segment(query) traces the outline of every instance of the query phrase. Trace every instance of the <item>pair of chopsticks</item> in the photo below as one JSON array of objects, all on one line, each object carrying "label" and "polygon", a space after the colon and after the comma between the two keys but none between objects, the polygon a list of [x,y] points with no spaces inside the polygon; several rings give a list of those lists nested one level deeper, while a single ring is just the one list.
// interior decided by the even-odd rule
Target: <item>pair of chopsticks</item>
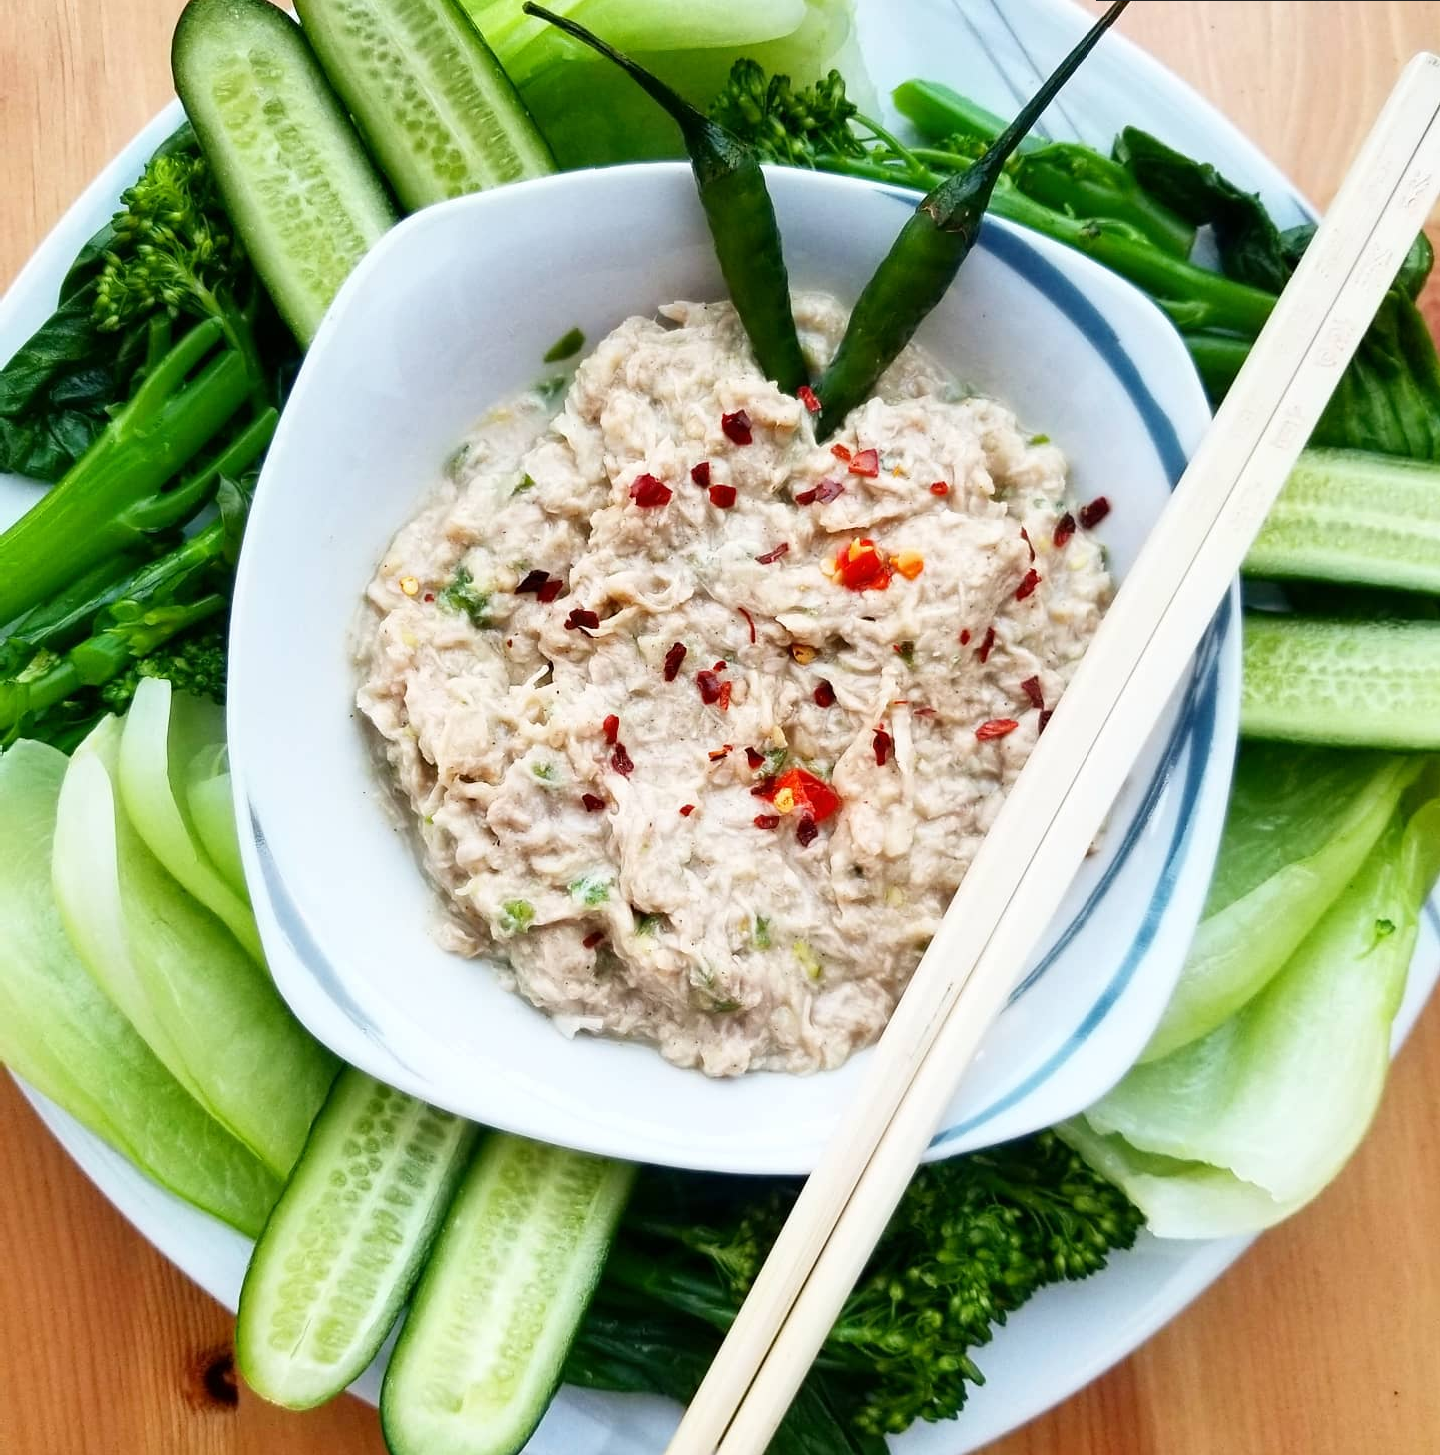
[{"label": "pair of chopsticks", "polygon": [[1421,53],[1406,68],[1290,282],[1106,617],[948,909],[876,1049],[850,1114],[807,1183],[668,1450],[668,1455],[762,1455],[899,1201],[965,1069],[1013,988],[1231,581],[1440,191],[1440,57]]}]

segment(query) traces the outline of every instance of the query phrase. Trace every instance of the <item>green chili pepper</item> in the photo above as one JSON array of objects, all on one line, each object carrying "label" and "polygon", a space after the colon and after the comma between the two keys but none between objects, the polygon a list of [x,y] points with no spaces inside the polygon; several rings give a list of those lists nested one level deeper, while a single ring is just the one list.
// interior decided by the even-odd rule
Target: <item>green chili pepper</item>
[{"label": "green chili pepper", "polygon": [[969,168],[946,179],[922,200],[857,302],[835,357],[815,389],[823,407],[817,422],[817,438],[823,439],[842,423],[849,411],[867,398],[880,377],[943,296],[977,239],[980,223],[1005,164],[1061,88],[1129,2],[1116,0],[991,146]]},{"label": "green chili pepper", "polygon": [[621,66],[672,118],[680,128],[724,280],[763,373],[787,393],[794,394],[810,381],[794,323],[779,230],[761,167],[752,150],[734,134],[689,104],[666,84],[582,26],[526,0],[524,11],[547,21]]}]

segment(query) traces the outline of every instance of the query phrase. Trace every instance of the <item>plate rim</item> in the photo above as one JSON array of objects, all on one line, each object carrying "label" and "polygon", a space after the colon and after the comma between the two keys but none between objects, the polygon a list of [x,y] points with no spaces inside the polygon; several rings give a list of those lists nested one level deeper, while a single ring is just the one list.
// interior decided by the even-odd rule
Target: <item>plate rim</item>
[{"label": "plate rim", "polygon": [[[74,1119],[15,1077],[21,1091],[76,1165],[137,1232],[180,1270],[233,1312],[240,1282],[233,1263],[238,1249],[240,1270],[250,1241],[154,1184]],[[1176,1254],[1184,1273],[1148,1290],[1134,1305],[1140,1317],[1109,1343],[1096,1342],[1093,1353],[1047,1387],[1027,1381],[1023,1397],[1001,1414],[980,1410],[986,1390],[979,1390],[961,1421],[926,1428],[953,1437],[949,1455],[964,1455],[1038,1417],[1128,1356],[1212,1284],[1252,1245],[1253,1239],[1195,1241]],[[89,234],[97,207],[113,200],[134,175],[137,161],[181,122],[179,101],[172,100],[104,167],[50,229],[0,299],[0,335],[26,336],[49,306],[25,307],[40,278],[58,275]],[[1122,58],[1121,69],[1138,68],[1162,90],[1181,101],[1182,125],[1223,139],[1228,149],[1244,158],[1248,173],[1268,199],[1283,198],[1312,217],[1316,210],[1269,157],[1238,126],[1163,63],[1120,33],[1112,33],[1107,42]],[[1430,900],[1409,974],[1409,992],[1397,1018],[1391,1056],[1402,1045],[1440,975],[1440,894]],[[1088,18],[1067,0],[1017,0],[1077,35]],[[1120,1253],[1112,1259],[1110,1268],[1077,1287],[1098,1286],[1136,1254]],[[531,1455],[559,1455],[562,1446],[536,1442]],[[188,1219],[199,1235],[174,1231]],[[898,1447],[908,1452],[913,1442],[907,1435]],[[203,1259],[191,1245],[206,1245]],[[374,1393],[357,1390],[373,1404]],[[1032,1305],[1039,1311],[1045,1293]]]}]

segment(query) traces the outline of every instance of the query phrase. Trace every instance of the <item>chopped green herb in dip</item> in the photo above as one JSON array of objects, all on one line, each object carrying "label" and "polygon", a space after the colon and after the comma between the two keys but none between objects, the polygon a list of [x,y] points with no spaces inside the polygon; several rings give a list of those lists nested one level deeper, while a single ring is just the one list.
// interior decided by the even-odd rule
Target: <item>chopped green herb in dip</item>
[{"label": "chopped green herb in dip", "polygon": [[610,881],[599,875],[585,875],[569,884],[569,892],[587,906],[593,907],[608,901],[610,890]]},{"label": "chopped green herb in dip", "polygon": [[528,930],[534,919],[534,907],[525,899],[510,899],[503,902],[499,925],[499,929],[502,934],[517,934]]},{"label": "chopped green herb in dip", "polygon": [[573,327],[552,345],[543,356],[543,361],[547,363],[555,363],[571,358],[583,348],[586,335],[577,327]]},{"label": "chopped green herb in dip", "polygon": [[476,628],[484,629],[489,626],[490,592],[477,588],[469,570],[462,565],[456,572],[450,583],[438,593],[437,601],[448,610],[466,616]]}]

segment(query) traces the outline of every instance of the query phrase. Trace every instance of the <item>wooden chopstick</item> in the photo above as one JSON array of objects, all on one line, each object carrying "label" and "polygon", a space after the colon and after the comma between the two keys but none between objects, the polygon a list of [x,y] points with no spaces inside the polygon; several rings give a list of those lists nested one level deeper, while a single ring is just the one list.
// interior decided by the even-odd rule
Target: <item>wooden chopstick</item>
[{"label": "wooden chopstick", "polygon": [[1440,59],[1423,53],[1408,65],[1176,491],[1098,631],[1060,704],[974,861],[872,1057],[850,1121],[825,1150],[669,1448],[669,1455],[761,1455],[903,1192],[965,1068],[1006,1000],[1214,612],[1440,190]]}]

